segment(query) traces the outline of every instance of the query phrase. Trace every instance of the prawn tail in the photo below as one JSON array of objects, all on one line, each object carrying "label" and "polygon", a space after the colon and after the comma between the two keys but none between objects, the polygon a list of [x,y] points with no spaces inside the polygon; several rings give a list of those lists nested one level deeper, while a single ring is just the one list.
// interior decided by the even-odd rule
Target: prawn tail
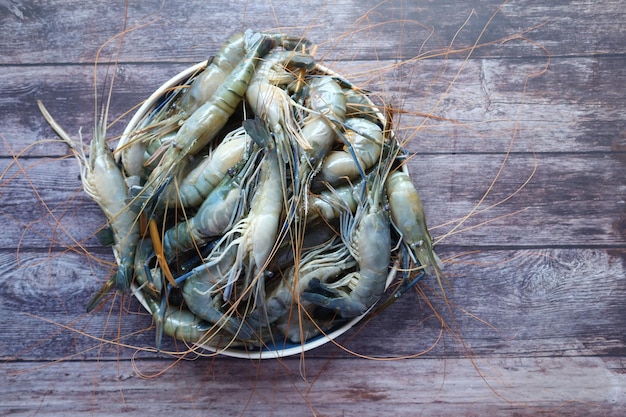
[{"label": "prawn tail", "polygon": [[123,292],[129,289],[133,273],[133,267],[129,265],[122,263],[119,267],[117,272],[115,275],[115,281],[116,287],[118,291]]},{"label": "prawn tail", "polygon": [[105,298],[109,294],[111,290],[116,284],[116,276],[114,273],[92,297],[89,301],[86,307],[87,313],[91,312],[103,302]]},{"label": "prawn tail", "polygon": [[270,145],[271,141],[271,134],[262,119],[258,118],[248,119],[242,121],[243,128],[250,137],[260,148],[264,148]]},{"label": "prawn tail", "polygon": [[444,276],[442,269],[442,263],[440,259],[434,251],[433,251],[431,246],[425,243],[423,243],[420,247],[415,250],[414,253],[416,259],[425,273],[436,276],[439,279]]}]

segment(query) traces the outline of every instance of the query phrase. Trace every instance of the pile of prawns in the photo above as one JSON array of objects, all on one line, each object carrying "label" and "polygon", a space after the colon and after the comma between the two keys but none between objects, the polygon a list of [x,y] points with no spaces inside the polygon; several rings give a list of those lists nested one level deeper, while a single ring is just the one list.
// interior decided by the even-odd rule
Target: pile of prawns
[{"label": "pile of prawns", "polygon": [[270,348],[280,343],[304,343],[325,334],[352,319],[369,314],[399,270],[403,271],[396,291],[375,310],[380,312],[428,272],[441,277],[440,261],[433,250],[420,199],[404,165],[407,155],[379,110],[365,92],[316,63],[307,40],[276,33],[247,31],[230,38],[213,58],[181,84],[167,90],[124,134],[115,153],[106,143],[106,111],[98,118],[88,156],[81,142],[73,141],[38,101],[42,114],[79,159],[83,189],[102,208],[118,265],[117,270],[87,305],[92,311],[111,290],[139,294],[155,320],[158,347],[163,333],[192,344],[223,348],[235,345],[247,348]]}]

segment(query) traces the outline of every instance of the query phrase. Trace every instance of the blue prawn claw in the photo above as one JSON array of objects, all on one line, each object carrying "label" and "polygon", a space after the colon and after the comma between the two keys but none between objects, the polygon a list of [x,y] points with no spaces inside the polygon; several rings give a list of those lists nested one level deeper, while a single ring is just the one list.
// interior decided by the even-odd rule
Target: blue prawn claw
[{"label": "blue prawn claw", "polygon": [[334,289],[329,287],[317,279],[313,279],[309,284],[307,291],[303,292],[301,296],[303,300],[310,302],[321,307],[329,309],[338,312],[343,318],[353,318],[365,313],[369,307],[359,300],[348,296]]}]

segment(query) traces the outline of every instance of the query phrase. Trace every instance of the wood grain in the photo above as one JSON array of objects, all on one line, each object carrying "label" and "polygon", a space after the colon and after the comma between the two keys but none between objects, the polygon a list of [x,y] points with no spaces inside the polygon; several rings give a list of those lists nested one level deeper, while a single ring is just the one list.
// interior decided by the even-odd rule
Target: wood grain
[{"label": "wood grain", "polygon": [[[366,361],[359,366],[358,360],[333,361],[332,366],[324,359],[307,359],[306,381],[302,379],[300,363],[297,359],[258,363],[232,360],[184,362],[169,370],[166,377],[143,379],[131,370],[120,370],[114,362],[102,362],[95,366],[87,366],[80,362],[65,362],[47,365],[44,377],[35,377],[42,371],[31,364],[13,363],[9,366],[7,401],[3,409],[14,415],[24,415],[36,409],[38,415],[53,415],[116,414],[141,415],[146,399],[150,397],[150,409],[156,412],[174,408],[183,415],[205,415],[209,412],[219,415],[335,415],[355,416],[365,412],[375,415],[385,415],[389,413],[443,415],[485,415],[496,409],[521,415],[555,414],[569,416],[588,414],[620,416],[626,376],[615,370],[624,364],[613,358],[517,358],[492,360],[482,379],[468,359],[418,359],[390,362]],[[170,363],[163,360],[136,362],[137,370],[147,375],[156,374]],[[24,379],[30,383],[29,391],[16,389]],[[407,365],[419,372],[405,373]],[[53,375],[64,375],[59,381]]]},{"label": "wood grain", "polygon": [[[438,60],[432,59],[404,65],[401,71],[391,71],[394,61],[369,62],[326,61],[328,66],[368,89],[381,93],[382,97],[398,111],[399,134],[411,142],[411,150],[423,153],[459,153],[504,152],[510,148],[514,152],[557,153],[566,150],[570,152],[614,152],[619,155],[626,149],[625,127],[621,111],[622,98],[614,82],[626,78],[626,72],[621,61],[613,57],[575,58],[552,58],[548,71],[540,77],[527,78],[544,69],[548,60],[547,56],[541,59],[524,61],[506,59]],[[0,130],[12,152],[17,153],[30,146],[24,153],[29,156],[59,156],[68,154],[66,147],[59,141],[36,143],[42,139],[57,139],[40,115],[35,100],[42,100],[52,115],[75,138],[81,128],[85,138],[89,138],[93,128],[94,113],[92,68],[88,66],[36,66],[26,72],[19,66],[10,65],[3,68],[0,79],[6,94],[0,97]],[[110,109],[111,116],[117,118],[127,113],[144,100],[160,85],[187,67],[187,64],[124,64],[120,65]],[[110,128],[112,138],[122,132],[126,118]],[[417,78],[408,79],[406,74],[415,74]],[[424,115],[435,116],[427,120]]]},{"label": "wood grain", "polygon": [[[177,415],[377,416],[382,415],[593,415],[622,416],[626,407],[626,133],[625,14],[619,2],[434,1],[373,1],[302,2],[237,0],[227,7],[202,1],[129,2],[123,48],[114,68],[115,43],[97,51],[107,40],[124,30],[125,1],[87,3],[71,0],[38,2],[0,1],[0,147],[0,318],[0,415],[144,415],[176,411]],[[40,100],[73,137],[91,138],[95,107],[102,105],[107,83],[114,79],[109,115],[120,120],[109,128],[113,146],[134,108],[169,77],[214,53],[231,33],[247,28],[278,29],[305,35],[319,45],[317,57],[329,67],[376,94],[394,110],[395,129],[413,155],[408,165],[426,208],[429,225],[445,264],[447,305],[434,278],[428,278],[384,312],[332,342],[298,357],[258,362],[190,353],[181,362],[166,354],[186,348],[170,338],[154,353],[155,326],[136,300],[115,295],[97,312],[85,314],[85,303],[111,272],[113,255],[94,238],[105,218],[81,190],[77,163],[38,112],[36,100]],[[94,63],[98,61],[97,88],[94,92]],[[355,354],[396,360],[363,359]]]},{"label": "wood grain", "polygon": [[[442,343],[426,353],[427,357],[463,357],[472,352],[479,356],[607,356],[624,354],[622,318],[626,312],[622,300],[626,295],[625,250],[527,249],[523,250],[490,250],[461,256],[463,252],[452,253],[457,257],[447,265],[446,293],[454,308],[449,312],[433,279],[424,281],[419,294],[408,294],[382,314],[339,340],[348,348],[363,354],[377,356],[411,355],[430,349],[443,331],[449,343]],[[7,323],[7,331],[0,335],[0,342],[7,357],[35,360],[60,359],[79,351],[79,358],[103,358],[130,357],[135,351],[131,348],[118,352],[114,345],[82,352],[92,345],[98,346],[96,338],[124,338],[124,343],[142,347],[153,347],[155,334],[151,319],[134,300],[115,301],[114,313],[124,304],[126,314],[121,318],[110,315],[108,305],[97,314],[84,314],[85,303],[104,278],[107,269],[74,253],[45,255],[26,252],[17,261],[13,254],[0,256],[7,270],[1,281],[3,292],[2,315],[21,319]],[[328,345],[306,355],[328,357],[339,354],[348,358],[336,347]],[[454,334],[461,334],[467,346],[460,345]],[[174,343],[167,343],[163,349],[177,349]],[[24,342],[19,344],[10,343],[16,338]],[[594,276],[593,280],[580,277]],[[69,337],[71,345],[64,344]],[[425,302],[426,295],[432,305]]]}]

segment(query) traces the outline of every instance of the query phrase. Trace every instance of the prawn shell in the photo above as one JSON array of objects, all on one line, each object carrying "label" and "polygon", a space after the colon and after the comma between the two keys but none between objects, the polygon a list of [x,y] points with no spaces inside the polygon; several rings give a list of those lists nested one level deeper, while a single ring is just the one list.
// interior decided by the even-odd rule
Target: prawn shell
[{"label": "prawn shell", "polygon": [[[255,350],[248,346],[241,347],[236,345],[231,345],[225,348],[216,347],[209,344],[201,344],[200,346],[210,352],[218,353],[226,356],[245,359],[274,359],[301,354],[321,346],[337,338],[349,330],[367,316],[372,307],[363,314],[344,322],[337,328],[310,340],[303,344],[279,341],[274,345],[269,344]],[[131,119],[123,132],[115,153],[117,163],[123,155],[122,151],[127,144],[143,118],[157,107],[166,99],[167,95],[172,88],[185,83],[190,77],[199,72],[208,65],[208,61],[202,61],[184,70],[167,81],[151,94],[139,108]],[[130,285],[132,293],[147,311],[151,311],[147,297],[134,283]],[[344,79],[341,75],[320,64],[316,63],[312,73],[334,77],[340,80]],[[384,127],[386,124],[386,118],[381,112],[376,111],[375,116]],[[404,165],[401,170],[408,172]],[[372,108],[377,107],[371,102]],[[391,283],[388,281],[385,288]]]}]

